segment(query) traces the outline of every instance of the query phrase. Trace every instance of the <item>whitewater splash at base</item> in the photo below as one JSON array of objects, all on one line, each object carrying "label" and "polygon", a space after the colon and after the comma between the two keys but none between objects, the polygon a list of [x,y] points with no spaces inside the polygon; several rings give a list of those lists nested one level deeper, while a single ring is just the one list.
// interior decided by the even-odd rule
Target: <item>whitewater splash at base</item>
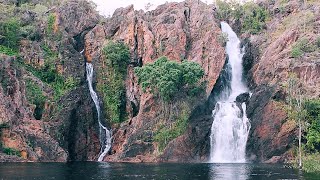
[{"label": "whitewater splash at base", "polygon": [[245,103],[240,104],[235,102],[237,96],[248,91],[248,89],[242,81],[242,59],[243,55],[240,48],[240,41],[235,33],[227,23],[221,22],[222,31],[228,35],[228,39],[226,47],[226,51],[229,57],[228,65],[230,65],[231,72],[231,86],[223,91],[212,113],[214,120],[211,128],[210,143],[211,147],[210,152],[210,162],[219,163],[245,163],[245,154],[246,144],[249,132],[251,126],[249,120],[246,116],[246,107]]},{"label": "whitewater splash at base", "polygon": [[100,106],[97,94],[96,93],[93,89],[92,85],[93,73],[93,67],[91,63],[86,63],[86,67],[87,79],[91,97],[96,107],[98,117],[99,131],[99,138],[101,145],[101,150],[99,156],[98,161],[102,161],[109,151],[111,147],[111,140],[112,136],[111,131],[110,131],[101,123]]}]

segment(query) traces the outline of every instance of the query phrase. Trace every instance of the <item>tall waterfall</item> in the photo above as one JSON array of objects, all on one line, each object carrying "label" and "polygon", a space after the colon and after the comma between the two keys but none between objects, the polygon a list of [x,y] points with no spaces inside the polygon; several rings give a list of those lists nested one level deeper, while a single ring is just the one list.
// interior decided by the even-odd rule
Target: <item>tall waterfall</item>
[{"label": "tall waterfall", "polygon": [[98,161],[102,161],[110,149],[111,147],[111,138],[112,136],[111,131],[108,130],[101,122],[100,106],[97,94],[96,93],[93,89],[92,85],[93,73],[93,65],[90,63],[86,63],[86,67],[88,86],[89,86],[90,94],[94,103],[96,107],[98,117],[99,131],[99,138],[101,145],[101,150],[99,156]]},{"label": "tall waterfall", "polygon": [[240,48],[240,41],[235,33],[227,23],[221,22],[222,31],[228,35],[228,40],[226,46],[226,52],[229,58],[228,64],[229,62],[231,76],[231,86],[224,89],[212,113],[214,120],[211,128],[210,143],[211,147],[210,152],[210,162],[219,163],[241,163],[245,162],[245,154],[246,144],[249,132],[251,126],[249,120],[246,116],[246,107],[245,103],[242,103],[241,108],[235,102],[237,96],[248,91],[247,87],[242,81],[242,60],[243,54]]}]

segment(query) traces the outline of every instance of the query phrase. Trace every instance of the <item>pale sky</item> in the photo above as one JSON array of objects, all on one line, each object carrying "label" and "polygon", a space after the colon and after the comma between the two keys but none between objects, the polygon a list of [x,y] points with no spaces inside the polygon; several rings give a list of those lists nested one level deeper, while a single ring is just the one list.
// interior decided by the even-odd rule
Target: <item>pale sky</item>
[{"label": "pale sky", "polygon": [[97,4],[97,8],[99,12],[103,15],[107,16],[112,15],[115,10],[120,7],[126,7],[132,4],[134,5],[135,10],[139,10],[141,9],[145,10],[145,5],[149,3],[153,5],[149,10],[155,9],[158,5],[163,4],[166,2],[181,2],[184,0],[91,0]]}]

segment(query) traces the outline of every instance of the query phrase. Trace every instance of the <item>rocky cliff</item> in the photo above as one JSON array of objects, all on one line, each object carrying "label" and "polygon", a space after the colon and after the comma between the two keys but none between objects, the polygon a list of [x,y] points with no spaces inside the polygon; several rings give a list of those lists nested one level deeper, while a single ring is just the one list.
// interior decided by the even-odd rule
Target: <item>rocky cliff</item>
[{"label": "rocky cliff", "polygon": [[[83,47],[81,36],[89,31],[98,23],[99,15],[95,12],[90,4],[85,1],[70,1],[62,3],[58,2],[40,5],[37,1],[24,5],[2,4],[1,8],[10,8],[15,10],[11,12],[23,28],[27,27],[31,29],[27,36],[22,35],[18,49],[19,54],[12,57],[1,55],[1,86],[0,90],[1,98],[1,117],[0,121],[1,129],[1,150],[7,154],[21,156],[23,161],[56,161],[79,160],[95,160],[98,155],[100,146],[98,138],[98,128],[94,106],[90,96],[85,78],[85,60],[80,52]],[[1,156],[1,161],[12,160],[6,156]],[[1,21],[7,21],[3,15]],[[24,32],[20,30],[19,34]],[[47,8],[52,5],[51,9]]]},{"label": "rocky cliff", "polygon": [[[127,121],[116,125],[106,118],[105,122],[113,129],[113,145],[109,156],[105,157],[105,161],[133,161],[137,162],[146,161],[198,161],[205,160],[208,154],[208,137],[211,121],[211,110],[206,105],[211,98],[211,93],[225,62],[224,49],[218,39],[221,32],[213,14],[212,7],[197,1],[188,1],[180,3],[167,3],[150,12],[135,11],[132,6],[118,9],[111,18],[105,19],[99,16],[87,1],[68,1],[63,3],[56,2],[51,9],[41,6],[44,10],[40,12],[37,2],[31,2],[29,9],[25,10],[17,6],[18,11],[24,24],[30,24],[36,27],[37,38],[23,37],[20,41],[19,52],[20,56],[16,58],[3,56],[3,65],[1,77],[6,84],[1,87],[1,94],[3,102],[1,108],[2,140],[2,150],[9,149],[19,155],[24,154],[21,160],[38,161],[96,160],[100,147],[98,137],[98,128],[94,106],[89,94],[85,78],[85,61],[92,62],[96,71],[103,70],[103,58],[102,49],[107,41],[122,41],[129,47],[131,56],[126,78],[126,112],[121,112],[128,114]],[[154,62],[160,56],[166,56],[172,60],[180,62],[185,59],[196,62],[201,65],[205,72],[204,78],[207,82],[206,93],[200,95],[198,100],[181,99],[164,108],[158,98],[148,93],[143,93],[137,83],[137,78],[133,71],[135,67]],[[165,147],[159,151],[159,144],[154,141],[154,135],[161,122],[169,124],[182,112],[186,113],[184,118],[190,119],[185,133],[170,142],[166,142]],[[99,78],[96,73],[95,78],[99,84]],[[3,160],[9,159],[6,155]]]},{"label": "rocky cliff", "polygon": [[[288,117],[285,106],[288,95],[288,91],[287,84],[290,74],[295,74],[301,83],[300,87],[304,90],[304,98],[308,99],[313,98],[319,98],[320,76],[319,46],[316,45],[316,39],[319,38],[320,23],[319,19],[320,7],[318,2],[310,2],[305,5],[299,1],[290,1],[286,2],[278,1],[273,2],[269,1],[260,1],[260,6],[267,7],[270,11],[270,20],[266,23],[266,27],[260,34],[248,36],[242,35],[248,38],[244,42],[246,50],[244,66],[248,69],[247,77],[253,93],[249,103],[248,112],[248,116],[252,122],[252,129],[248,144],[248,152],[252,159],[269,162],[284,161],[290,160],[294,156],[293,149],[297,141],[297,127],[296,122]],[[304,46],[309,46],[297,57],[294,53],[296,47],[302,44],[302,41],[307,41]]]},{"label": "rocky cliff", "polygon": [[[124,116],[125,122],[113,122],[104,109],[102,113],[104,118],[103,123],[113,131],[112,148],[103,161],[122,162],[157,162],[161,161],[180,162],[202,162],[207,160],[210,148],[209,138],[211,125],[213,120],[211,114],[216,102],[215,98],[226,84],[224,71],[226,59],[223,40],[215,8],[200,1],[190,0],[179,3],[166,3],[149,12],[135,11],[132,6],[117,9],[111,18],[101,17],[87,1],[70,0],[39,4],[39,1],[30,1],[28,5],[10,2],[2,3],[0,7],[10,11],[5,11],[6,15],[0,17],[0,25],[10,22],[6,16],[18,17],[21,29],[18,48],[12,52],[0,46],[1,62],[0,71],[0,130],[1,134],[0,161],[64,161],[97,160],[100,150],[99,133],[96,111],[88,90],[85,73],[85,62],[91,62],[94,66],[94,88],[98,91],[101,106],[106,103],[103,99],[103,89],[98,89],[106,83],[100,72],[107,74],[103,49],[109,41],[124,42],[130,49],[130,58],[123,83],[125,87],[124,108],[120,113]],[[252,126],[247,147],[249,160],[269,162],[276,160],[284,161],[291,158],[296,138],[296,123],[288,117],[285,108],[287,93],[285,85],[290,73],[295,73],[302,83],[306,97],[319,97],[320,82],[319,45],[313,49],[302,49],[302,54],[292,54],[292,50],[307,39],[315,45],[320,33],[320,7],[318,2],[313,2],[305,6],[299,0],[286,2],[282,1],[262,1],[257,3],[269,11],[270,17],[259,33],[252,35],[241,30],[241,21],[228,20],[237,30],[245,48],[244,63],[245,77],[252,93],[248,103],[247,114]],[[158,97],[142,90],[138,83],[138,78],[134,72],[135,67],[140,67],[152,63],[161,56],[180,63],[184,60],[196,62],[202,67],[205,73],[203,78],[207,83],[206,90],[195,98],[179,96],[169,103],[165,103]],[[172,125],[179,120],[186,122],[186,128],[177,135],[167,135],[161,143],[157,138],[161,130],[172,129]],[[0,36],[1,45],[7,41],[6,37]],[[305,18],[304,23],[293,21],[298,18]]]},{"label": "rocky cliff", "polygon": [[[123,41],[129,46],[131,53],[131,60],[128,70],[126,83],[127,111],[129,115],[127,122],[121,124],[120,128],[114,128],[114,137],[111,155],[106,157],[107,161],[136,161],[140,162],[161,161],[200,161],[205,160],[208,153],[208,136],[212,119],[207,117],[211,115],[211,111],[206,111],[203,116],[207,115],[206,118],[198,117],[189,125],[187,130],[183,135],[168,143],[167,147],[163,151],[159,151],[159,144],[154,141],[154,135],[160,122],[175,121],[173,116],[180,113],[186,108],[188,112],[188,119],[197,106],[205,104],[211,93],[225,62],[225,57],[224,50],[217,38],[221,33],[213,14],[212,7],[201,2],[193,1],[188,1],[180,3],[167,3],[150,12],[134,11],[133,6],[118,9],[110,19],[107,19],[104,25],[98,25],[85,36],[85,50],[87,58],[91,60],[96,65],[97,69],[101,68],[101,51],[103,43],[103,39],[107,38],[115,41]],[[172,60],[180,62],[185,59],[199,63],[205,71],[205,79],[208,83],[206,93],[197,102],[187,99],[182,99],[172,104],[168,110],[160,103],[158,99],[150,94],[143,93],[137,83],[137,78],[133,71],[134,67],[154,62],[158,57],[165,56]],[[135,113],[133,109],[138,109],[139,111]]]}]

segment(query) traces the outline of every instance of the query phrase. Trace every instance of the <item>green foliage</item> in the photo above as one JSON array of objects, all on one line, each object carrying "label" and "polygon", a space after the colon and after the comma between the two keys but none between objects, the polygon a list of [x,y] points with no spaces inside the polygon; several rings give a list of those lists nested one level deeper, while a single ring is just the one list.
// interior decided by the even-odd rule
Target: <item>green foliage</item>
[{"label": "green foliage", "polygon": [[293,58],[297,58],[302,57],[302,56],[304,53],[301,49],[297,47],[293,47],[291,51],[291,55]]},{"label": "green foliage", "polygon": [[154,141],[158,142],[159,146],[159,151],[163,151],[164,149],[170,141],[176,138],[181,135],[186,131],[188,123],[189,114],[189,110],[186,106],[181,107],[183,108],[181,112],[178,116],[173,124],[169,128],[164,125],[161,126],[154,136]]},{"label": "green foliage", "polygon": [[27,70],[37,77],[43,82],[50,86],[53,89],[54,93],[54,102],[56,102],[64,95],[69,91],[75,88],[79,83],[80,82],[72,77],[67,77],[66,79],[60,75],[56,72],[54,62],[52,66],[52,64],[46,64],[42,69],[38,69],[31,67],[33,66],[25,65],[25,66]]},{"label": "green foliage", "polygon": [[315,43],[309,41],[308,39],[304,38],[299,40],[294,44],[294,46],[292,48],[291,52],[291,56],[295,58],[297,58],[302,57],[304,53],[309,53],[313,52],[317,49],[316,45],[316,41]]},{"label": "green foliage", "polygon": [[304,38],[300,40],[296,43],[296,47],[300,48],[302,51],[307,53],[314,52],[316,49],[315,45],[309,40],[305,38]]},{"label": "green foliage", "polygon": [[33,12],[37,13],[38,14],[43,14],[48,11],[48,8],[47,7],[40,4],[36,4],[33,10]]},{"label": "green foliage", "polygon": [[242,31],[244,32],[248,32],[253,34],[257,34],[258,33],[264,28],[266,21],[269,17],[269,13],[268,10],[252,2],[247,2],[243,4],[241,4],[237,1],[228,1],[228,2],[221,0],[217,0],[217,9],[216,16],[221,20],[232,20],[232,19],[240,21],[242,26]]},{"label": "green foliage", "polygon": [[33,115],[36,119],[40,120],[42,117],[43,112],[46,98],[43,94],[43,92],[37,84],[36,84],[32,81],[28,79],[27,81],[26,79],[26,97],[27,99],[30,103],[35,105],[36,107]]},{"label": "green foliage", "polygon": [[64,84],[67,90],[68,89],[72,89],[78,85],[78,83],[73,77],[69,77],[65,80]]},{"label": "green foliage", "polygon": [[306,150],[310,152],[320,151],[320,99],[314,99],[312,100],[306,101],[305,106],[305,108],[307,112],[307,116],[306,121],[309,125],[307,129],[307,133],[306,138],[307,142],[306,143]]},{"label": "green foliage", "polygon": [[228,3],[222,0],[217,0],[216,2],[217,8],[218,6],[217,17],[221,20],[225,20],[229,19],[232,15],[232,4],[230,3]]},{"label": "green foliage", "polygon": [[303,157],[303,163],[304,161],[302,168],[305,172],[310,173],[319,173],[320,171],[320,153],[313,153],[315,154],[310,154]]},{"label": "green foliage", "polygon": [[122,75],[126,74],[127,66],[129,62],[130,56],[129,48],[122,42],[114,42],[110,41],[103,49],[103,52],[106,57],[105,61],[107,65],[107,66],[112,67],[113,70],[118,72],[122,74]]},{"label": "green foliage", "polygon": [[127,70],[127,66],[129,62],[130,58],[130,54],[129,49],[124,43],[120,42],[109,42],[103,49],[103,53],[105,57],[103,64],[107,67],[103,68],[99,68],[98,72],[100,79],[98,80],[97,89],[102,95],[104,106],[105,111],[111,122],[115,123],[119,123],[125,121],[125,109],[126,105],[125,96],[125,81]]},{"label": "green foliage", "polygon": [[265,23],[269,16],[269,12],[264,8],[254,3],[246,3],[243,7],[243,11],[242,16],[243,20],[242,25],[242,31],[247,32],[254,34],[256,34],[263,30]]},{"label": "green foliage", "polygon": [[301,120],[302,121],[304,120],[307,115],[307,113],[304,107],[305,105],[305,100],[303,96],[303,89],[299,86],[301,86],[301,83],[297,77],[296,74],[289,74],[289,75],[286,87],[287,89],[287,94],[288,94],[286,98],[287,104],[287,108],[288,116],[289,118],[298,122]]},{"label": "green foliage", "polygon": [[54,25],[56,18],[56,16],[52,13],[51,12],[47,18],[47,27],[46,31],[47,35],[52,35],[54,29]]},{"label": "green foliage", "polygon": [[0,23],[0,33],[2,37],[1,39],[3,39],[2,45],[3,45],[11,49],[16,50],[18,49],[18,45],[20,37],[20,22],[15,18],[11,18]]},{"label": "green foliage", "polygon": [[40,35],[38,33],[36,30],[36,27],[32,25],[28,25],[21,27],[20,32],[22,37],[26,38],[31,40],[38,39]]},{"label": "green foliage", "polygon": [[18,55],[17,51],[2,45],[0,45],[0,53],[6,54],[6,55],[10,56],[14,56]]},{"label": "green foliage", "polygon": [[174,61],[170,61],[165,57],[161,57],[152,64],[148,64],[142,67],[135,68],[135,72],[138,77],[138,82],[142,87],[144,91],[150,90],[150,92],[156,95],[159,95],[163,100],[168,101],[173,100],[174,97],[179,94],[183,94],[193,96],[197,95],[200,91],[204,89],[204,83],[201,83],[200,81],[204,74],[204,72],[200,65],[194,62],[182,61],[184,62],[180,63]]},{"label": "green foliage", "polygon": [[4,151],[2,152],[8,155],[12,155],[21,156],[21,155],[20,151],[17,150],[12,148],[8,148],[4,147],[2,151]]}]

